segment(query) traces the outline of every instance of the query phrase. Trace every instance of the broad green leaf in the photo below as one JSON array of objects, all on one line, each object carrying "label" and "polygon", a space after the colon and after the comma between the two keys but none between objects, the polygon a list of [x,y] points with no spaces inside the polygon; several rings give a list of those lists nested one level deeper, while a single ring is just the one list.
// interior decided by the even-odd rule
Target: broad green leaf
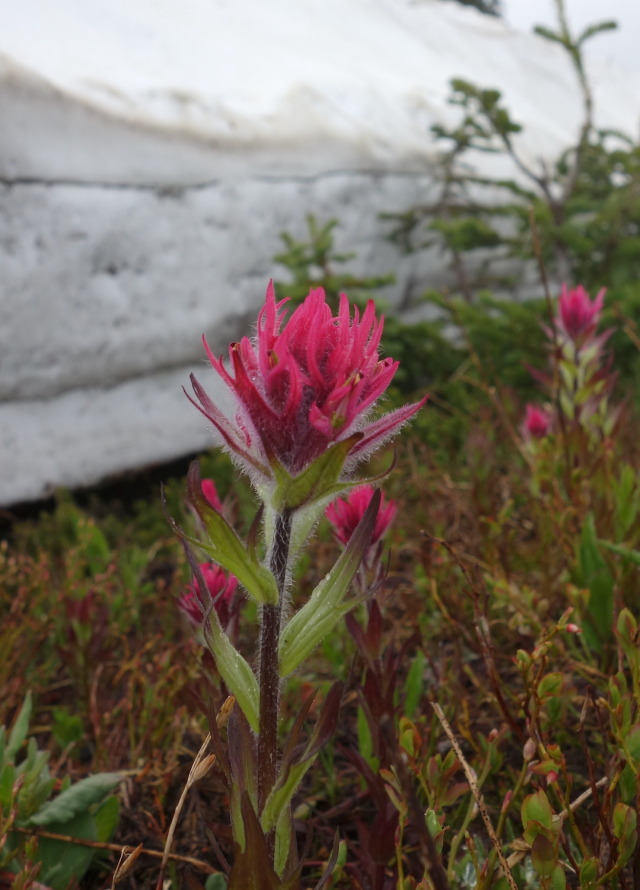
[{"label": "broad green leaf", "polygon": [[564,678],[563,674],[559,672],[551,672],[543,677],[538,686],[537,692],[540,699],[544,699],[558,695],[562,686]]},{"label": "broad green leaf", "polygon": [[29,819],[29,824],[50,828],[54,823],[65,823],[81,814],[89,812],[90,808],[100,803],[106,795],[118,785],[122,778],[118,773],[100,773],[81,780],[62,792],[55,798],[47,803]]},{"label": "broad green leaf", "polygon": [[110,795],[98,809],[93,816],[96,828],[96,832],[97,840],[103,843],[109,843],[117,826],[120,814],[120,803],[116,796]]},{"label": "broad green leaf", "polygon": [[557,860],[557,852],[554,843],[542,833],[538,833],[535,837],[531,846],[531,858],[535,871],[542,877],[550,877],[555,868]]},{"label": "broad green leaf", "polygon": [[617,857],[616,867],[621,868],[629,860],[635,849],[637,841],[637,814],[635,809],[618,801],[614,809],[613,818],[613,831],[619,842],[618,859]]},{"label": "broad green leaf", "polygon": [[[79,882],[87,870],[96,852],[94,848],[49,838],[39,837],[38,842],[38,859],[42,862],[41,879],[45,885],[53,890],[66,890],[69,886]],[[95,821],[89,813],[83,812],[71,819],[60,823],[56,822],[46,826],[48,830],[91,841],[97,840]]]},{"label": "broad green leaf", "polygon": [[552,818],[553,812],[545,792],[542,789],[525,797],[521,809],[521,815],[523,826],[525,830],[530,822],[538,822],[546,828],[550,829],[552,825]]}]

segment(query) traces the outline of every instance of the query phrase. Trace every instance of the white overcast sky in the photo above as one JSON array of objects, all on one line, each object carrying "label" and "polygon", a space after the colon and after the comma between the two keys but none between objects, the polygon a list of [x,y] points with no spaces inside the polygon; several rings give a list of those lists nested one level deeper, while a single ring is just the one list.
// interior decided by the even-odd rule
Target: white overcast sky
[{"label": "white overcast sky", "polygon": [[[618,21],[619,27],[617,31],[599,35],[591,39],[587,45],[593,54],[618,63],[624,67],[640,71],[640,0],[565,0],[565,6],[570,25],[574,31],[580,30],[586,25],[599,21],[613,19]],[[529,30],[536,24],[553,25],[556,21],[554,0],[503,0],[503,7],[506,20],[519,29]]]}]

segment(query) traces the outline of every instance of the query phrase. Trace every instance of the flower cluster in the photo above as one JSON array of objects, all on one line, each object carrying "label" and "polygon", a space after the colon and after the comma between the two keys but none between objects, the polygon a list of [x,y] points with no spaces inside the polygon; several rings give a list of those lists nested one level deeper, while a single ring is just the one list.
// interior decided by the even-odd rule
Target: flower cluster
[{"label": "flower cluster", "polygon": [[[334,533],[339,542],[346,545],[349,541],[368,507],[374,492],[373,486],[368,484],[354,489],[347,498],[339,498],[327,507],[325,514],[333,528]],[[386,500],[383,495],[370,542],[370,548],[378,543],[394,520],[397,510],[397,504],[392,500]]]},{"label": "flower cluster", "polygon": [[563,284],[558,302],[558,310],[551,329],[545,328],[555,369],[552,373],[534,372],[535,377],[547,388],[554,410],[549,411],[532,404],[526,406],[522,429],[523,438],[530,443],[544,438],[561,427],[561,420],[573,424],[594,441],[610,435],[620,412],[611,409],[609,398],[617,377],[610,372],[610,360],[603,349],[612,331],[597,333],[606,290],[601,290],[592,301],[583,286],[570,288]]},{"label": "flower cluster", "polygon": [[557,327],[572,341],[577,342],[594,332],[598,325],[606,291],[603,287],[592,302],[584,287],[580,285],[573,289],[569,289],[567,285],[563,283],[559,300],[559,317],[556,322]]},{"label": "flower cluster", "polygon": [[541,439],[549,434],[552,424],[552,418],[549,412],[533,404],[527,404],[525,407],[525,417],[523,425],[523,431],[526,438],[530,437],[534,439]]},{"label": "flower cluster", "polygon": [[287,299],[276,302],[274,288],[270,282],[265,304],[258,317],[257,336],[232,343],[229,348],[229,368],[205,346],[211,364],[231,393],[235,402],[235,416],[229,419],[213,402],[193,374],[191,379],[196,399],[189,398],[214,426],[223,444],[253,477],[264,483],[274,479],[274,461],[294,477],[298,475],[333,444],[351,439],[346,470],[371,453],[417,411],[424,401],[400,408],[372,422],[367,422],[370,409],[388,387],[399,364],[390,358],[380,358],[379,349],[384,319],[376,320],[374,302],[370,300],[362,314],[354,307],[352,318],[347,296],[341,296],[337,315],[333,316],[322,289],[314,289],[285,322]]},{"label": "flower cluster", "polygon": [[181,596],[177,604],[196,630],[202,627],[210,603],[215,609],[223,627],[229,623],[231,603],[238,586],[238,580],[219,566],[213,563],[208,562],[200,564],[199,570],[207,589],[203,591],[197,577]]}]

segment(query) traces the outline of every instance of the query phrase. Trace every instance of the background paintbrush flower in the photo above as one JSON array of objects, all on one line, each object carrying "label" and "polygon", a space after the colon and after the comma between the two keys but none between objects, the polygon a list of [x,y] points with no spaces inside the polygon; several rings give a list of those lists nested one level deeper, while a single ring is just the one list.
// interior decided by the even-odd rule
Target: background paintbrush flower
[{"label": "background paintbrush flower", "polygon": [[589,334],[594,332],[598,325],[601,311],[603,307],[606,289],[602,288],[592,302],[584,287],[580,285],[571,289],[563,283],[559,301],[559,314],[556,320],[556,327],[576,343]]},{"label": "background paintbrush flower", "polygon": [[525,406],[525,416],[522,427],[524,438],[541,439],[548,435],[551,429],[552,423],[552,418],[550,413],[544,409],[530,403]]},{"label": "background paintbrush flower", "polygon": [[219,566],[210,562],[200,564],[200,572],[206,586],[206,591],[202,591],[198,577],[194,578],[193,582],[180,597],[178,605],[194,627],[200,631],[211,607],[215,609],[223,627],[226,627],[231,616],[231,604],[238,585],[238,580],[233,575],[226,572]]}]

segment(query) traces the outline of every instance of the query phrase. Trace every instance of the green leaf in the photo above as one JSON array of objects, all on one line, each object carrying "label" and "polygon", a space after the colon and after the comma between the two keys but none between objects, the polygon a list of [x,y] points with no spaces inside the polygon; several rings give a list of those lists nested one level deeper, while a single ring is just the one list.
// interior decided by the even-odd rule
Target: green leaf
[{"label": "green leaf", "polygon": [[9,736],[5,752],[5,756],[7,760],[14,760],[16,754],[21,747],[27,737],[32,711],[32,699],[31,692],[27,692],[24,702],[17,717],[12,730]]},{"label": "green leaf", "polygon": [[636,550],[630,550],[629,548],[606,541],[600,540],[599,544],[609,550],[619,555],[629,559],[635,564],[640,565],[640,551]]},{"label": "green leaf", "polygon": [[237,577],[239,581],[253,599],[262,604],[278,604],[278,590],[276,581],[272,573],[256,559],[255,555],[248,550],[234,530],[219,512],[212,508],[202,493],[201,481],[198,461],[194,461],[189,470],[187,480],[189,498],[200,517],[207,533],[209,541],[205,542],[200,541],[185,533],[172,518],[167,515],[168,520],[174,532],[183,540],[206,552],[212,559]]},{"label": "green leaf", "polygon": [[538,686],[537,692],[540,699],[543,700],[558,695],[562,687],[564,677],[562,673],[558,672],[551,672],[543,677]]},{"label": "green leaf", "polygon": [[95,813],[93,818],[95,823],[97,840],[103,843],[108,843],[111,839],[119,821],[120,811],[120,804],[117,796],[110,795],[102,804]]},{"label": "green leaf", "polygon": [[316,459],[298,476],[292,477],[283,465],[273,458],[270,463],[276,479],[276,489],[272,496],[272,506],[276,512],[292,511],[325,497],[337,482],[343,470],[346,458],[355,445],[363,436],[362,432],[357,432],[341,441],[337,442]]},{"label": "green leaf", "polygon": [[411,719],[414,715],[422,697],[424,685],[424,670],[426,659],[422,651],[418,650],[412,662],[406,678],[404,693],[405,694],[404,709],[404,714]]},{"label": "green leaf", "polygon": [[637,723],[631,727],[624,740],[625,748],[636,763],[636,764],[640,763],[640,723]]},{"label": "green leaf", "polygon": [[613,626],[613,601],[614,579],[609,570],[608,565],[600,553],[593,514],[589,514],[585,520],[578,549],[579,568],[585,585],[589,588],[590,594],[585,623],[583,628],[585,640],[595,649],[599,651],[605,643],[610,640]]},{"label": "green leaf", "polygon": [[381,495],[378,489],[374,494],[364,514],[345,549],[332,569],[313,591],[309,600],[292,618],[284,629],[281,637],[279,649],[280,672],[283,677],[293,672],[336,624],[359,600],[354,598],[344,604],[343,600],[370,541],[379,507]]},{"label": "green leaf", "polygon": [[244,714],[252,729],[257,733],[259,728],[259,693],[258,684],[254,673],[250,666],[241,654],[234,647],[221,625],[216,610],[212,609],[205,628],[205,636],[219,672],[223,680]]},{"label": "green leaf", "polygon": [[13,795],[13,791],[15,779],[15,766],[11,763],[6,763],[0,771],[0,813],[9,813],[12,807]]},{"label": "green leaf", "polygon": [[291,879],[285,879],[277,875],[272,866],[263,831],[258,821],[246,791],[242,794],[241,807],[246,843],[243,850],[238,844],[234,844],[233,866],[229,878],[229,890],[292,890],[300,884],[293,875]]},{"label": "green leaf", "polygon": [[523,826],[526,832],[531,823],[536,823],[547,829],[551,829],[553,812],[545,792],[541,789],[525,797],[521,809],[521,815]]},{"label": "green leaf", "polygon": [[561,33],[555,32],[544,26],[538,25],[534,27],[534,33],[552,42],[558,43],[566,48],[568,46],[566,37],[564,37]]},{"label": "green leaf", "polygon": [[537,873],[542,877],[550,877],[555,869],[557,860],[557,849],[553,842],[541,832],[536,835],[531,846],[531,858],[533,866]]},{"label": "green leaf", "polygon": [[67,747],[70,744],[77,742],[82,738],[84,730],[82,720],[77,714],[70,714],[65,708],[57,707],[53,709],[53,721],[52,732],[57,743],[63,748]]},{"label": "green leaf", "polygon": [[635,809],[619,801],[614,808],[613,819],[613,833],[619,841],[618,857],[616,863],[616,868],[621,868],[629,860],[635,849],[637,841],[637,814]]},{"label": "green leaf", "polygon": [[592,884],[595,888],[595,882],[598,876],[599,868],[598,860],[596,857],[592,856],[583,861],[579,874],[581,888],[590,888]]},{"label": "green leaf", "polygon": [[618,29],[618,23],[614,20],[607,20],[590,25],[579,35],[576,41],[576,45],[580,46],[587,40],[600,33],[601,33]]},{"label": "green leaf", "polygon": [[[42,864],[41,873],[43,883],[52,890],[66,890],[71,884],[75,885],[85,874],[96,852],[93,848],[49,838],[39,837],[37,857]],[[49,830],[79,838],[93,841],[97,840],[94,818],[85,811],[66,821],[59,823],[55,822],[47,826]]]},{"label": "green leaf", "polygon": [[47,803],[27,821],[29,825],[33,825],[50,827],[55,823],[64,823],[81,814],[89,812],[90,808],[101,802],[105,796],[119,784],[122,778],[118,773],[100,773],[81,780],[62,792],[55,798]]}]

